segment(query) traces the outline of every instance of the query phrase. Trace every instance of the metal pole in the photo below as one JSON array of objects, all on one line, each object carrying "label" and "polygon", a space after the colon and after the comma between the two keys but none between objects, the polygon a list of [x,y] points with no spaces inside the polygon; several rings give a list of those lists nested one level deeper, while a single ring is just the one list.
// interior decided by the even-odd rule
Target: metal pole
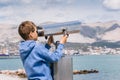
[{"label": "metal pole", "polygon": [[72,58],[71,56],[65,56],[63,57],[62,58],[62,59],[56,63],[53,64],[54,68],[53,72],[54,70],[54,77],[53,75],[54,79],[55,80],[73,80],[73,71]]}]

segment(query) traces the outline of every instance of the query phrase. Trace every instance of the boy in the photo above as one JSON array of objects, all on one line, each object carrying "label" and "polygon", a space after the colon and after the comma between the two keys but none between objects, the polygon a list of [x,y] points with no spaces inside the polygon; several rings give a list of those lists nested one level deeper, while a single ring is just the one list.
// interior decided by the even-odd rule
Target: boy
[{"label": "boy", "polygon": [[49,51],[50,47],[50,44],[53,43],[53,38],[51,37],[49,37],[48,42],[46,45],[43,45],[36,42],[38,38],[37,28],[35,24],[33,22],[29,21],[26,21],[22,22],[19,26],[18,31],[19,35],[26,41],[22,41],[19,46],[20,55],[23,63],[23,65],[25,69],[28,79],[29,80],[53,80],[51,74],[50,67],[49,63],[52,63],[58,61],[63,55],[62,50],[67,39],[67,35],[62,37],[60,41],[60,43],[57,47],[57,49],[53,53]]}]

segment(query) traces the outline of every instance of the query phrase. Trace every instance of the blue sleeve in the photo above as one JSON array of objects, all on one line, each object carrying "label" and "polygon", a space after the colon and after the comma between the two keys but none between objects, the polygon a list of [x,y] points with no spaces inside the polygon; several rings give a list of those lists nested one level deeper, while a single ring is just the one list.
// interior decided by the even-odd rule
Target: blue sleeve
[{"label": "blue sleeve", "polygon": [[59,58],[60,60],[63,55],[63,52],[62,51],[64,47],[64,45],[63,44],[59,44],[57,48],[54,52],[50,52],[47,48],[41,47],[40,48],[38,51],[40,51],[38,53],[39,57],[43,58],[44,59],[48,62],[55,62],[59,60]]},{"label": "blue sleeve", "polygon": [[46,44],[45,43],[45,48],[47,48],[48,50],[52,47],[50,45]]}]

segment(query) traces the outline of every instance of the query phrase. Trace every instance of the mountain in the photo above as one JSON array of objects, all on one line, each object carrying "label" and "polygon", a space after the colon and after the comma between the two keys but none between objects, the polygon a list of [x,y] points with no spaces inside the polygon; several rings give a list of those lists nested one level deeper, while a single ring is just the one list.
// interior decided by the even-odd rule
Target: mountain
[{"label": "mountain", "polygon": [[120,46],[120,42],[114,42],[102,41],[97,41],[99,42],[95,42],[91,44],[91,46],[104,47],[105,46],[109,48],[119,48]]},{"label": "mountain", "polygon": [[[101,23],[103,22],[91,23],[92,24],[85,23],[80,26],[80,35],[79,37],[78,35],[76,40],[74,39],[70,41],[74,42],[78,42],[78,39],[80,43],[88,43],[86,42],[92,43],[100,41],[106,41],[113,42],[120,41],[120,35],[119,37],[120,33],[120,22],[118,21],[109,21],[111,22],[107,22]],[[73,37],[72,35],[72,38],[76,38],[76,36]]]},{"label": "mountain", "polygon": [[120,28],[120,25],[116,23],[114,24],[109,28],[106,30],[106,32],[114,30],[117,28]]},{"label": "mountain", "polygon": [[[68,40],[68,42],[79,43],[91,43],[91,44],[93,43],[106,41],[111,42],[115,42],[115,43],[120,41],[120,21],[111,21],[107,22],[103,22],[87,23],[82,23],[80,26],[80,33],[74,34],[70,34]],[[12,41],[16,41],[16,42],[20,40],[21,40],[21,39],[18,33],[18,27],[17,25],[9,24],[0,24],[0,33],[1,31],[0,37],[0,39],[1,37],[0,42],[3,42],[7,40]],[[55,36],[55,40],[59,40],[60,38],[60,36]],[[50,21],[49,24],[51,23]]]},{"label": "mountain", "polygon": [[17,42],[21,39],[20,38],[18,35],[18,29],[16,25],[10,24],[0,24],[0,42],[4,42],[5,44],[5,41],[16,42]]}]

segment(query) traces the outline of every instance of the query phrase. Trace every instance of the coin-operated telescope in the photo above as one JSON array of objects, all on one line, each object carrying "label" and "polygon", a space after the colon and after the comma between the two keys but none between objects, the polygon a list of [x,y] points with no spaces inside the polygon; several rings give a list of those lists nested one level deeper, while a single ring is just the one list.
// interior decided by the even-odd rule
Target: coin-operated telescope
[{"label": "coin-operated telescope", "polygon": [[62,35],[63,33],[63,35],[75,33],[79,33],[80,31],[80,26],[81,22],[77,21],[71,21],[67,22],[57,23],[50,24],[46,24],[38,26],[37,25],[38,33],[39,38],[41,36],[45,36],[46,39],[48,36],[54,35],[52,36],[57,35]]},{"label": "coin-operated telescope", "polygon": [[[65,35],[68,34],[79,33],[80,31],[80,27],[81,23],[78,21],[70,21],[68,22],[59,23],[47,24],[41,25],[37,27],[38,31],[38,36],[41,37],[43,36],[44,37],[47,39],[48,36],[63,35],[61,34]],[[56,63],[51,64],[51,70],[53,74],[53,79],[56,80],[73,80],[73,76],[72,78],[73,74],[72,62],[72,58],[70,57],[64,56],[61,60]],[[55,44],[55,45],[57,49],[57,45],[60,43],[57,44],[57,40]],[[67,68],[66,66],[67,64]]]}]

